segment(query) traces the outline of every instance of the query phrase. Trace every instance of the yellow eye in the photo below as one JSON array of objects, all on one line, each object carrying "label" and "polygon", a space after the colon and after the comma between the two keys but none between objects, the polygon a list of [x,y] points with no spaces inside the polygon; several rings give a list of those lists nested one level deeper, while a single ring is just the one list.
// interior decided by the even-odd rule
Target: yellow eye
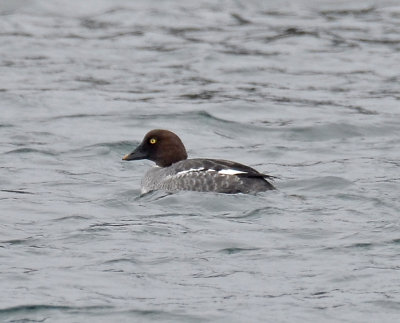
[{"label": "yellow eye", "polygon": [[152,138],[149,140],[150,144],[154,144],[158,141],[154,138]]}]

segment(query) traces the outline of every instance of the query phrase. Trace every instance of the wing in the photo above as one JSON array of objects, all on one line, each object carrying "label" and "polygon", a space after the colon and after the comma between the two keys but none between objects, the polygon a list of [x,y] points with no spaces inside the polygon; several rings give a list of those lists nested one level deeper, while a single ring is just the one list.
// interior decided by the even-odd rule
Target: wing
[{"label": "wing", "polygon": [[265,174],[259,172],[253,168],[239,163],[227,160],[211,159],[190,159],[190,163],[183,163],[177,167],[177,172],[190,171],[213,171],[217,172],[222,175],[235,175],[241,177],[248,177],[253,178],[255,177],[272,179],[276,177]]},{"label": "wing", "polygon": [[[174,164],[174,173],[165,181],[165,185],[171,186],[174,185],[183,186],[179,189],[187,189],[192,186],[190,183],[194,178],[196,183],[191,190],[213,191],[229,193],[236,193],[241,192],[245,193],[253,191],[262,191],[274,189],[273,185],[266,180],[271,176],[260,173],[251,167],[234,162],[225,160],[207,159],[190,159]],[[174,180],[179,177],[179,184]]]}]

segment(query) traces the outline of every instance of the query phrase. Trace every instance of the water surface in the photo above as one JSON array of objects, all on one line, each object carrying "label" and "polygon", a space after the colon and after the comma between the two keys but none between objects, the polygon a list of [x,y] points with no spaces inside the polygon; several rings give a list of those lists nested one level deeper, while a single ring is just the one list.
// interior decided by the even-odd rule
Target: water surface
[{"label": "water surface", "polygon": [[[399,91],[400,7],[397,1],[235,1],[34,1],[5,1],[0,1],[0,217],[0,271],[1,275],[0,320],[6,322],[108,322],[112,321],[225,322],[394,322],[400,315],[399,219],[400,95]],[[190,156],[231,159],[278,177],[275,183],[279,190],[254,196],[185,192],[170,195],[159,192],[140,197],[140,178],[151,165],[149,161],[123,162],[121,157],[136,147],[148,129],[167,128],[181,135]]]}]

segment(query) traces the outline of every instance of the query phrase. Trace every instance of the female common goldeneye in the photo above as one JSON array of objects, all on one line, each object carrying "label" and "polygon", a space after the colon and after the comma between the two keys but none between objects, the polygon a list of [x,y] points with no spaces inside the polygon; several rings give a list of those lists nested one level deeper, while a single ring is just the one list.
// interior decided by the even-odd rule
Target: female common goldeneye
[{"label": "female common goldeneye", "polygon": [[228,193],[253,193],[275,189],[273,185],[266,180],[272,178],[272,176],[262,174],[250,167],[242,164],[231,161],[215,159],[187,159],[187,155],[185,147],[179,137],[174,133],[167,130],[155,129],[147,133],[139,146],[131,153],[124,156],[123,161],[147,159],[155,162],[158,167],[153,167],[147,172],[142,180],[141,187],[142,194],[155,190],[174,191],[181,190],[211,192]]}]

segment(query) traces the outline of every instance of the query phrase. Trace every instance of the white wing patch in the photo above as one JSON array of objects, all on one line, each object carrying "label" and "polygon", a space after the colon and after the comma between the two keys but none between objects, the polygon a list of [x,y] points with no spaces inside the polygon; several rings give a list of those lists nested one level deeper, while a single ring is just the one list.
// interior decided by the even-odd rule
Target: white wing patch
[{"label": "white wing patch", "polygon": [[[207,169],[206,171],[204,167],[199,167],[201,168],[192,168],[187,170],[181,171],[175,174],[175,176],[182,176],[192,173],[203,171],[211,173],[212,172],[216,172],[216,170],[212,169]],[[245,174],[246,172],[233,169],[225,169],[218,171],[218,174],[221,175],[232,175]]]},{"label": "white wing patch", "polygon": [[187,174],[192,172],[196,172],[204,170],[204,167],[199,167],[201,168],[192,168],[187,170],[181,171],[177,173],[176,172],[176,176],[179,176]]},{"label": "white wing patch", "polygon": [[222,175],[235,175],[242,174],[246,173],[246,172],[233,169],[222,169],[224,170],[220,170],[218,173]]}]

